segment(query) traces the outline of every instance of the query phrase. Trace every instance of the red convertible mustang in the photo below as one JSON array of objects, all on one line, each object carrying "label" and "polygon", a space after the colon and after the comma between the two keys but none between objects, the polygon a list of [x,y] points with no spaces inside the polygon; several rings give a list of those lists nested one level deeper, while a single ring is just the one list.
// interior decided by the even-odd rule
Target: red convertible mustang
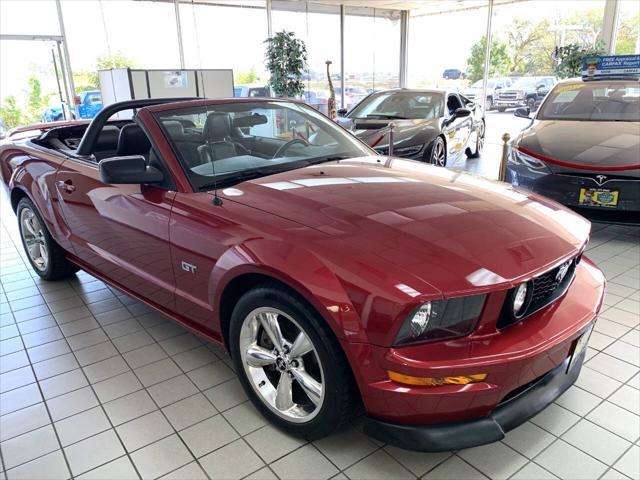
[{"label": "red convertible mustang", "polygon": [[[603,299],[605,281],[601,272],[584,255],[591,224],[553,201],[506,185],[414,161],[380,156],[322,115],[301,103],[274,99],[178,100],[135,100],[107,106],[92,122],[51,125],[24,131],[0,149],[0,165],[17,216],[24,246],[34,270],[46,280],[62,279],[81,268],[132,295],[190,329],[228,348],[240,380],[255,406],[275,424],[296,435],[314,439],[328,434],[364,408],[366,433],[408,449],[432,451],[464,448],[494,441],[546,407],[575,381],[580,371],[589,335]],[[108,120],[122,110],[134,111],[133,120]]]}]

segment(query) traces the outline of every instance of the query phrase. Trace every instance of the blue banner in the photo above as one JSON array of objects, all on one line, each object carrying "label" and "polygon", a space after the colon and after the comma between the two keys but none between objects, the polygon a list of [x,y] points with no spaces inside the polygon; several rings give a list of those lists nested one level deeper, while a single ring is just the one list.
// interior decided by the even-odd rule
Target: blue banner
[{"label": "blue banner", "polygon": [[583,58],[582,71],[582,77],[586,79],[626,77],[640,77],[640,55],[621,55],[599,56],[586,56]]}]

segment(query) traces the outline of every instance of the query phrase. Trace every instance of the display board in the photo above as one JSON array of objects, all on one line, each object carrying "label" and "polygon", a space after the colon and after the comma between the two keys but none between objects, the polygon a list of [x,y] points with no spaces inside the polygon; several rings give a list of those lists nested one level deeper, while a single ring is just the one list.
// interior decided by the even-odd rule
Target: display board
[{"label": "display board", "polygon": [[[197,97],[204,98],[219,98],[234,97],[233,71],[228,69],[178,70],[143,70],[122,68],[120,69],[100,70],[98,74],[103,104],[105,106],[116,102],[133,99]],[[132,117],[133,111],[122,111],[116,117],[123,119]]]}]

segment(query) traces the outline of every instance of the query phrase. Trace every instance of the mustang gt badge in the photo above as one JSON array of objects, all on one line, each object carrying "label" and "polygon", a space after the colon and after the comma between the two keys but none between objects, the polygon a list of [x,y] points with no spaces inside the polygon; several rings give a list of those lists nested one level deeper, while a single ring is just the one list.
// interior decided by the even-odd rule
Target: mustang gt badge
[{"label": "mustang gt badge", "polygon": [[558,271],[555,278],[557,283],[561,283],[565,277],[570,267],[571,263],[571,261],[567,261],[559,267]]},{"label": "mustang gt badge", "polygon": [[183,270],[190,273],[195,274],[197,267],[194,265],[183,261],[182,260],[181,265],[182,270]]}]

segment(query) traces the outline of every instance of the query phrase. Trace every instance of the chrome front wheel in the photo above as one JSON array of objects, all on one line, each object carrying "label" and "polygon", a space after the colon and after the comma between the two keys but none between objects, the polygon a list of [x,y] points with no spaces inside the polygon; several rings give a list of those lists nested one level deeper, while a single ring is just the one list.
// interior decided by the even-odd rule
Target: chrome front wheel
[{"label": "chrome front wheel", "polygon": [[287,421],[295,423],[304,423],[313,419],[321,409],[325,398],[324,374],[319,355],[310,337],[296,320],[284,312],[274,307],[261,307],[253,310],[245,317],[240,330],[239,343],[242,364],[249,383],[260,400],[275,414]]},{"label": "chrome front wheel", "polygon": [[36,269],[42,272],[48,269],[50,254],[44,228],[40,220],[31,208],[26,207],[21,209],[20,214],[20,231],[25,247],[27,253],[32,263]]}]

